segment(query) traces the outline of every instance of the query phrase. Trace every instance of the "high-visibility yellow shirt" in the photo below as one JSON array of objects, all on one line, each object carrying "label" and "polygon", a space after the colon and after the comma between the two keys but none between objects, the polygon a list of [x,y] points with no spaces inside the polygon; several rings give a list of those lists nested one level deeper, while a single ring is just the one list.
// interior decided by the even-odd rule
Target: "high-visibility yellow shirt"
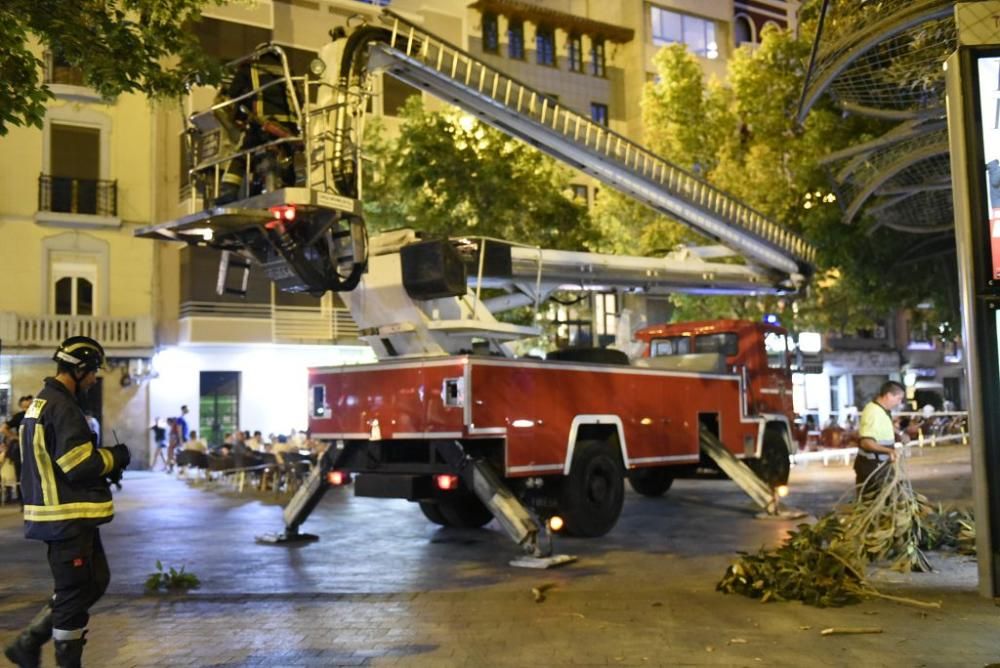
[{"label": "high-visibility yellow shirt", "polygon": [[868,438],[874,440],[878,445],[891,446],[895,443],[895,431],[890,413],[877,402],[873,401],[866,405],[860,417],[859,434],[860,438]]}]

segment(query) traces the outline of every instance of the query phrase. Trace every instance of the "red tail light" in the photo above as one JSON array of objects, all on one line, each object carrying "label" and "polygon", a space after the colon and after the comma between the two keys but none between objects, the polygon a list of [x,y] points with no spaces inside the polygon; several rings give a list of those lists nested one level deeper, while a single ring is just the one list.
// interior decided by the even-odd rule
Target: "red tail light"
[{"label": "red tail light", "polygon": [[342,471],[335,470],[329,472],[327,475],[327,482],[332,486],[340,486],[345,484],[350,481],[349,474]]},{"label": "red tail light", "polygon": [[440,490],[447,491],[451,491],[457,489],[459,481],[457,476],[451,475],[437,475],[435,478],[436,485]]}]

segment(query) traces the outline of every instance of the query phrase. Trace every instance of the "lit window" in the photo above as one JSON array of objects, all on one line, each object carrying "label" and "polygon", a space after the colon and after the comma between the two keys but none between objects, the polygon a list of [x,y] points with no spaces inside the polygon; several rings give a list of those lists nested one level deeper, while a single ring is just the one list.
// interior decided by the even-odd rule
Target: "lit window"
[{"label": "lit window", "polygon": [[678,13],[657,7],[651,7],[651,21],[652,35],[654,44],[661,45],[676,43],[684,43],[694,54],[714,60],[719,54],[715,31],[715,23],[710,20]]},{"label": "lit window", "polygon": [[499,33],[498,16],[494,13],[484,13],[482,16],[482,47],[484,52],[499,53]]},{"label": "lit window", "polygon": [[555,55],[555,36],[553,28],[542,26],[538,26],[536,30],[536,61],[538,65],[552,66],[556,66]]},{"label": "lit window", "polygon": [[604,41],[596,38],[592,38],[591,47],[591,72],[594,76],[601,77],[606,76],[605,49],[605,45]]},{"label": "lit window", "polygon": [[510,58],[515,59],[523,60],[525,56],[524,41],[524,28],[523,21],[517,20],[512,20],[509,22],[508,37],[508,54]]},{"label": "lit window", "polygon": [[600,103],[591,103],[591,120],[606,127],[608,126],[608,106]]},{"label": "lit window", "polygon": [[581,73],[583,72],[583,56],[582,37],[579,35],[570,35],[567,44],[568,63],[570,71]]}]

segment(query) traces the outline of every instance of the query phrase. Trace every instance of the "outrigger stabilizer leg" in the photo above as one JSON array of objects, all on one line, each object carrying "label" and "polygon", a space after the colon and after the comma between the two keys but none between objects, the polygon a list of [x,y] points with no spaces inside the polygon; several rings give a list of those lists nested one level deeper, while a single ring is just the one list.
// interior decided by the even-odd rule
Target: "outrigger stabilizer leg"
[{"label": "outrigger stabilizer leg", "polygon": [[487,507],[513,541],[523,549],[524,555],[511,561],[511,566],[541,569],[550,568],[575,561],[578,557],[567,555],[552,555],[552,537],[544,523],[539,521],[520,501],[504,483],[502,479],[488,461],[468,456],[459,442],[443,441],[435,444],[437,451],[481,502]]},{"label": "outrigger stabilizer leg", "polygon": [[327,474],[334,469],[339,452],[332,446],[321,455],[304,483],[299,488],[282,511],[286,529],[279,534],[267,533],[255,537],[256,543],[287,544],[309,542],[319,540],[315,534],[301,533],[298,530],[321,500],[330,486],[327,480]]}]

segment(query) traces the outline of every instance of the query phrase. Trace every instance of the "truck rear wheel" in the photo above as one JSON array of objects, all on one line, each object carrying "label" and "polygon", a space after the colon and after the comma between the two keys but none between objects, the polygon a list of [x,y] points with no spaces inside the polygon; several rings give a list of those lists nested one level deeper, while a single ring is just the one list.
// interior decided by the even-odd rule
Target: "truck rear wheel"
[{"label": "truck rear wheel", "polygon": [[672,485],[674,478],[673,472],[668,467],[651,467],[632,470],[628,476],[630,485],[635,492],[648,497],[659,497],[666,493]]},{"label": "truck rear wheel", "polygon": [[437,502],[420,501],[419,506],[422,512],[427,519],[433,523],[443,526],[447,526],[448,524]]},{"label": "truck rear wheel", "polygon": [[787,484],[790,473],[790,461],[786,430],[779,424],[768,424],[765,428],[761,457],[750,461],[750,466],[761,479],[772,488]]},{"label": "truck rear wheel", "polygon": [[559,507],[568,534],[583,537],[599,537],[609,532],[615,525],[622,509],[624,498],[624,471],[618,450],[608,443],[597,441],[584,441],[577,444],[569,475],[563,480],[560,494]]},{"label": "truck rear wheel", "polygon": [[444,522],[444,526],[460,528],[480,528],[494,518],[491,512],[478,498],[471,494],[457,494],[452,498],[440,500],[437,505]]}]

